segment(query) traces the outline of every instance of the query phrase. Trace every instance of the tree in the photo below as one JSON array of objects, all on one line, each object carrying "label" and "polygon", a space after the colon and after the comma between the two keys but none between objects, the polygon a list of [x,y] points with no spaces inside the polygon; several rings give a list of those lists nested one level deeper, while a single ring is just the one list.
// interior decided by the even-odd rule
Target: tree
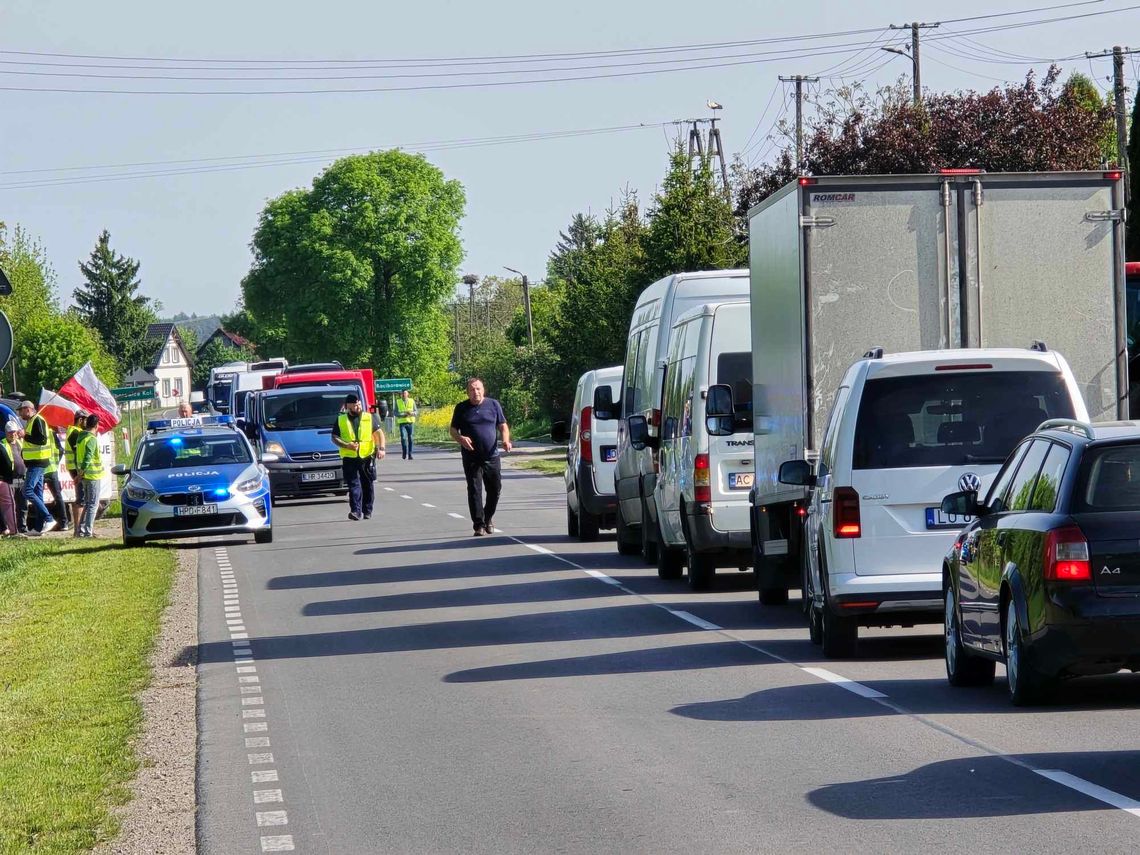
[{"label": "tree", "polygon": [[221,340],[215,339],[208,343],[196,357],[192,367],[192,387],[196,389],[203,389],[208,384],[211,370],[228,362],[237,361],[247,362],[256,360],[256,355],[252,348],[245,347],[237,349],[225,344]]},{"label": "tree", "polygon": [[[425,372],[446,372],[449,340],[442,304],[453,295],[462,253],[458,230],[465,203],[463,188],[422,157],[395,150],[341,158],[315,179],[311,189],[290,191],[270,201],[262,213],[252,243],[254,265],[242,284],[244,305],[260,329],[281,330],[291,359],[338,359],[350,365],[372,365],[381,375],[419,377]],[[264,353],[267,342],[257,340]]]},{"label": "tree", "polygon": [[46,252],[42,245],[32,239],[18,224],[10,232],[4,224],[0,222],[0,266],[6,273],[12,285],[13,293],[0,299],[0,307],[7,315],[13,327],[18,341],[24,326],[36,318],[57,313],[58,309],[55,290],[56,275],[47,258]]},{"label": "tree", "polygon": [[193,327],[177,324],[176,328],[184,348],[193,363],[199,346],[198,336]]},{"label": "tree", "polygon": [[1129,261],[1140,261],[1140,97],[1135,97],[1132,111],[1128,152],[1130,196],[1126,236],[1126,252]]},{"label": "tree", "polygon": [[101,336],[108,350],[126,370],[137,368],[154,352],[153,343],[146,340],[146,328],[157,319],[150,299],[138,293],[141,283],[138,278],[139,262],[114,252],[111,248],[109,232],[104,228],[88,261],[78,264],[86,283],[76,288],[75,295],[78,316]]},{"label": "tree", "polygon": [[119,377],[119,367],[113,356],[108,354],[99,336],[75,313],[70,312],[60,315],[38,315],[26,325],[16,345],[19,384],[25,392],[34,395],[40,387],[56,390],[86,362],[90,360],[97,375],[109,386],[115,385]]}]

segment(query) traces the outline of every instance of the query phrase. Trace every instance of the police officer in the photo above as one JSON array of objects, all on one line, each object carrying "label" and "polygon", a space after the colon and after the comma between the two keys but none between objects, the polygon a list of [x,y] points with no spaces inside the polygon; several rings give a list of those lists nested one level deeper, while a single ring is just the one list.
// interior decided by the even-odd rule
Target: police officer
[{"label": "police officer", "polygon": [[405,389],[395,401],[396,413],[396,420],[400,434],[402,454],[402,459],[413,459],[413,447],[414,425],[418,412],[415,400],[409,395],[409,390]]},{"label": "police officer", "polygon": [[24,488],[24,495],[30,505],[37,512],[42,523],[39,533],[47,533],[57,528],[59,524],[54,518],[43,501],[43,489],[45,473],[51,461],[54,440],[47,422],[36,410],[36,406],[31,400],[23,400],[19,406],[18,412],[25,425],[25,434],[23,446],[23,455],[27,470]]},{"label": "police officer", "polygon": [[334,426],[332,438],[340,453],[345,481],[349,491],[350,510],[348,518],[353,521],[371,518],[374,502],[375,457],[384,458],[386,451],[386,444],[383,432],[371,413],[364,412],[359,397],[350,392],[345,399],[345,409],[339,414]]}]

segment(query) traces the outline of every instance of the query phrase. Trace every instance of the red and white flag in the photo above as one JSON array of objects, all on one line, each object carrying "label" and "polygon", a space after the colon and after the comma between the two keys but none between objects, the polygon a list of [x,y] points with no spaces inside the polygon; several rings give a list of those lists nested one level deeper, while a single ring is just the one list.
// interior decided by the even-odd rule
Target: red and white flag
[{"label": "red and white flag", "polygon": [[118,425],[121,419],[120,409],[109,389],[95,374],[89,361],[81,369],[60,388],[60,395],[78,404],[90,413],[99,416],[98,432],[105,432]]},{"label": "red and white flag", "polygon": [[39,403],[39,414],[43,416],[49,425],[54,428],[71,426],[74,422],[74,417],[77,412],[85,411],[83,407],[55,392],[42,388]]}]

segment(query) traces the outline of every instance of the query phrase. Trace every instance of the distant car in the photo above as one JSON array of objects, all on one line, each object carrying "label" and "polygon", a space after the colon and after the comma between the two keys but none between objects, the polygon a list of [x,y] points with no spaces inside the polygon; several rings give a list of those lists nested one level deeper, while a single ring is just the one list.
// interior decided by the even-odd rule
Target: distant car
[{"label": "distant car", "polygon": [[607,387],[615,398],[621,385],[622,365],[589,371],[581,376],[577,385],[570,423],[559,422],[552,426],[552,439],[568,442],[564,482],[566,491],[568,535],[586,541],[597,540],[600,528],[614,528],[617,502],[614,486],[614,472],[617,453],[617,421],[611,418],[597,419],[594,407],[594,390],[601,386]]},{"label": "distant car", "polygon": [[961,491],[945,497],[941,512],[972,520],[958,536],[943,563],[946,672],[951,685],[989,685],[994,677],[996,662],[1005,662],[1010,700],[1019,706],[1039,700],[1058,678],[1140,670],[1140,436],[1140,422],[1090,424],[1064,419],[1048,420],[1016,447],[998,474],[983,502],[975,492]]},{"label": "distant car", "polygon": [[[146,435],[138,445],[130,468],[117,464],[111,470],[114,474],[128,476],[121,493],[123,542],[128,546],[140,545],[145,540],[230,534],[253,534],[257,543],[272,542],[272,525],[269,475],[230,416],[196,417],[150,421]],[[262,460],[277,459],[267,454]]]}]

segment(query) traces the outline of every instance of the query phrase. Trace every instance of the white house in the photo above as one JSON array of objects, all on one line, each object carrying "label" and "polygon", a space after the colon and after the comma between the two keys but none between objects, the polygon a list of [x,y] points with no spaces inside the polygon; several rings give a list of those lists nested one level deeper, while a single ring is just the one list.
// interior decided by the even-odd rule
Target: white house
[{"label": "white house", "polygon": [[128,384],[136,386],[153,385],[156,393],[156,402],[159,406],[168,407],[176,406],[181,400],[189,400],[191,388],[191,360],[174,324],[165,323],[148,325],[147,341],[156,347],[153,356],[142,366],[130,374],[126,379]]}]

